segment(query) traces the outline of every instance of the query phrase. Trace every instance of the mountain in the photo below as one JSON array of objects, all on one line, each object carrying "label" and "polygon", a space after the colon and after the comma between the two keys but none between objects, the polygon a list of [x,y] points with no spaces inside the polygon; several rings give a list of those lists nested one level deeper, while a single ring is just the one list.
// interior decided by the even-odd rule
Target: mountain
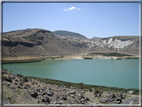
[{"label": "mountain", "polygon": [[101,37],[93,37],[90,39],[99,39]]},{"label": "mountain", "polygon": [[84,35],[77,33],[63,30],[59,30],[52,32],[56,35],[64,36],[77,37],[86,38]]},{"label": "mountain", "polygon": [[20,30],[2,33],[2,49],[3,57],[8,57],[27,56],[57,56],[74,55],[82,53],[95,52],[119,52],[132,54],[137,55],[139,55],[139,36],[117,36],[105,38],[93,39],[89,39],[84,37],[80,37],[66,38],[59,37],[52,32],[48,30],[42,29],[27,29],[23,30]]}]

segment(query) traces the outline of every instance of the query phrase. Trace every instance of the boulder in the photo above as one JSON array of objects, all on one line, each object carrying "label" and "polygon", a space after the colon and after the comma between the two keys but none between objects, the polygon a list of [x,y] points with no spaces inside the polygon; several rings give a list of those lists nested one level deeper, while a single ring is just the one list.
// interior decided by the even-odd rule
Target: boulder
[{"label": "boulder", "polygon": [[19,85],[18,87],[19,89],[23,89],[23,87]]},{"label": "boulder", "polygon": [[76,94],[76,91],[74,90],[72,90],[68,93],[71,94]]},{"label": "boulder", "polygon": [[23,86],[23,84],[24,83],[20,82],[20,85]]},{"label": "boulder", "polygon": [[53,96],[53,93],[51,92],[47,92],[48,97],[49,96]]},{"label": "boulder", "polygon": [[84,98],[83,100],[82,98],[80,101],[81,104],[84,104],[85,102]]},{"label": "boulder", "polygon": [[3,76],[3,80],[7,81],[12,83],[12,78],[9,76]]},{"label": "boulder", "polygon": [[9,76],[12,77],[10,78],[15,79],[15,76],[13,74]]},{"label": "boulder", "polygon": [[63,95],[61,99],[62,100],[67,100],[67,96],[65,95]]},{"label": "boulder", "polygon": [[41,101],[43,102],[47,102],[50,103],[50,99],[46,96],[45,97],[41,97]]},{"label": "boulder", "polygon": [[108,98],[101,98],[100,101],[102,103],[106,103]]},{"label": "boulder", "polygon": [[126,95],[126,93],[123,93],[121,97],[123,99],[125,99]]},{"label": "boulder", "polygon": [[37,92],[41,92],[40,91],[39,87],[38,89],[36,89]]},{"label": "boulder", "polygon": [[89,100],[88,96],[86,99],[85,97],[85,101],[89,101]]},{"label": "boulder", "polygon": [[38,94],[37,92],[33,91],[29,91],[29,93],[33,98],[37,98]]},{"label": "boulder", "polygon": [[122,92],[118,92],[120,93],[117,93],[117,97],[121,97],[122,96]]},{"label": "boulder", "polygon": [[136,94],[134,91],[129,91],[126,93],[130,94],[134,94],[132,95]]},{"label": "boulder", "polygon": [[12,83],[9,87],[12,89],[15,89],[14,83],[13,85]]},{"label": "boulder", "polygon": [[117,96],[116,101],[120,101],[118,102],[122,103],[122,100],[119,96],[118,98]]}]

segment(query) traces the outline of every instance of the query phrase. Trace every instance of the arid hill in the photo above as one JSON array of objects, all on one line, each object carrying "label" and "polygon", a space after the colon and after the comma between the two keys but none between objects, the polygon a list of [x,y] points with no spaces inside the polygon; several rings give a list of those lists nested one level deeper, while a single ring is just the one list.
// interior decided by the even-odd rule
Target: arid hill
[{"label": "arid hill", "polygon": [[83,54],[91,52],[120,52],[130,54],[138,55],[139,53],[139,37],[137,36],[117,36],[106,38],[92,39],[88,39],[84,37],[72,36],[56,35],[51,32],[52,31],[41,29],[27,29],[23,30],[20,30],[3,33],[2,38],[2,49],[3,57],[10,57],[29,56],[58,56],[73,55],[77,55],[81,53]]}]

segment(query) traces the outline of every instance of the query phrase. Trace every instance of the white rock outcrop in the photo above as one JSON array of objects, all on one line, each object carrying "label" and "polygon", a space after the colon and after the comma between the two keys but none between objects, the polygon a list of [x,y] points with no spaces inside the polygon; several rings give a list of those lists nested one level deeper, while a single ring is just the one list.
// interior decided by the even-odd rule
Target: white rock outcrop
[{"label": "white rock outcrop", "polygon": [[111,38],[107,41],[108,40],[102,40],[102,43],[110,48],[112,47],[118,49],[123,48],[127,46],[132,44],[134,41],[135,40],[131,41],[131,40],[122,41],[118,39],[114,39],[113,41],[113,38]]}]

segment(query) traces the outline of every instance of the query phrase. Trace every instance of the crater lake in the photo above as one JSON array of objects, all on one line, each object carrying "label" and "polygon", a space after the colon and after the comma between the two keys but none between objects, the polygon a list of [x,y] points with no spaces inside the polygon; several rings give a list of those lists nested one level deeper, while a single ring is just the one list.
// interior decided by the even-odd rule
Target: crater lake
[{"label": "crater lake", "polygon": [[85,84],[96,85],[113,87],[124,88],[134,88],[139,89],[139,59],[116,60],[102,59],[75,59],[73,60],[45,60],[41,62],[25,63],[5,64],[1,65],[3,66],[3,69],[8,69],[8,71],[12,71],[13,74],[21,74],[27,76],[31,76],[43,78],[47,78],[52,79],[65,81],[70,82],[78,83],[82,82]]}]

